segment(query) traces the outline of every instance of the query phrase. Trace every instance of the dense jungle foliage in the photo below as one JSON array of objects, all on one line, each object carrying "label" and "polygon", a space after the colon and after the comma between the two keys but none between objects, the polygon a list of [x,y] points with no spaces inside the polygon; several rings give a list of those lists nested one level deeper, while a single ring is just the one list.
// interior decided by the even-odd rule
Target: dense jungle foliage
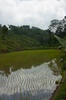
[{"label": "dense jungle foliage", "polygon": [[8,26],[4,25],[0,25],[0,53],[10,52],[14,51],[18,51],[28,49],[41,49],[50,48],[54,48],[58,46],[59,44],[54,36],[55,33],[57,35],[64,38],[65,36],[66,38],[66,18],[65,16],[62,20],[58,20],[56,19],[52,20],[47,30],[43,30],[33,26],[34,27],[31,27],[28,25],[19,26],[9,25]]}]

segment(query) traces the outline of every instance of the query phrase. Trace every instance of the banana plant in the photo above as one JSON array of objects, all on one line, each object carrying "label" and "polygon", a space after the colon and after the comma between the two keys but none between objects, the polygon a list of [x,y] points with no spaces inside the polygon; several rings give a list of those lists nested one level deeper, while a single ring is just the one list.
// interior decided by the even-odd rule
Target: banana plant
[{"label": "banana plant", "polygon": [[63,50],[66,52],[66,39],[63,39],[59,37],[56,35],[54,35],[55,37],[64,48]]}]

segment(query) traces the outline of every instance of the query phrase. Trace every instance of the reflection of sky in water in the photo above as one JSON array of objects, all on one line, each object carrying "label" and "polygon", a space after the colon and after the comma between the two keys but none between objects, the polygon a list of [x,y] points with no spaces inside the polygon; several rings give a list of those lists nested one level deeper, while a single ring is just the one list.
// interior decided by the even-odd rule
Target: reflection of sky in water
[{"label": "reflection of sky in water", "polygon": [[[59,75],[57,76],[53,75],[53,73],[50,69],[48,65],[50,64],[48,63],[43,63],[45,64],[40,64],[42,65],[35,67],[30,68],[32,69],[21,69],[14,72],[10,72],[12,73],[7,77],[5,75],[1,75],[0,73],[0,100],[49,100],[49,99],[52,95],[52,94],[56,88],[55,80],[56,82],[56,80],[60,80],[61,78],[61,76]],[[53,62],[52,62],[53,64],[55,63]]]}]

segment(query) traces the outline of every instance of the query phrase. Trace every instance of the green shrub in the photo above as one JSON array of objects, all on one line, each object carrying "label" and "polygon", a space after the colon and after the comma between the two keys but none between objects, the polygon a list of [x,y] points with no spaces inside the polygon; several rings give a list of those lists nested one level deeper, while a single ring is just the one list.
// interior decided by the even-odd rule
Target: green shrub
[{"label": "green shrub", "polygon": [[66,61],[64,61],[62,67],[63,70],[66,70]]},{"label": "green shrub", "polygon": [[55,83],[57,86],[59,83],[59,81],[57,79]]}]

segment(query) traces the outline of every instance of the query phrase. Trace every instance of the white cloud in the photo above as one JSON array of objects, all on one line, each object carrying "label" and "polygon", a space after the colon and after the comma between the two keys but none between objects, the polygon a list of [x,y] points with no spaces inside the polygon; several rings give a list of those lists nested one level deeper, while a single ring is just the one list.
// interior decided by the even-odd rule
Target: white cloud
[{"label": "white cloud", "polygon": [[21,25],[26,25],[35,26],[43,29],[48,27],[49,24],[52,19],[57,19],[55,18],[60,19],[62,19],[66,14],[66,7],[65,9],[66,5],[65,0],[0,0],[0,23],[2,24],[6,24]]}]

